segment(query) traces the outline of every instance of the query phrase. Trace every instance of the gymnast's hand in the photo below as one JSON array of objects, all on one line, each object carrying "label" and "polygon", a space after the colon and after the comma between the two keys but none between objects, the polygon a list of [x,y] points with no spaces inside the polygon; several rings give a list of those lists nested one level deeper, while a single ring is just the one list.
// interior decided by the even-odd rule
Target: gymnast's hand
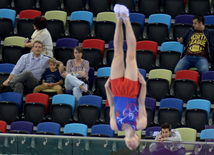
[{"label": "gymnast's hand", "polygon": [[144,86],[146,86],[146,83],[144,78],[138,70],[138,79],[140,83]]},{"label": "gymnast's hand", "polygon": [[111,82],[110,78],[111,77],[109,77],[105,84],[105,88],[108,89],[106,88],[110,88],[110,80]]}]

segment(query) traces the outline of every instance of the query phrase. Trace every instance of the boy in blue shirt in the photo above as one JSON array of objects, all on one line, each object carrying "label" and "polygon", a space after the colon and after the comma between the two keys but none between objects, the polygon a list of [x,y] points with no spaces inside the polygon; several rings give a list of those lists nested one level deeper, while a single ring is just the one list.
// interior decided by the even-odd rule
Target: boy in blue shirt
[{"label": "boy in blue shirt", "polygon": [[34,93],[38,93],[43,90],[46,89],[52,89],[57,91],[57,94],[63,94],[63,90],[61,86],[59,86],[63,84],[63,81],[58,69],[55,67],[57,67],[57,63],[56,59],[52,57],[52,58],[49,59],[48,64],[49,68],[44,72],[42,79],[42,85],[40,85],[34,88],[33,94]]}]

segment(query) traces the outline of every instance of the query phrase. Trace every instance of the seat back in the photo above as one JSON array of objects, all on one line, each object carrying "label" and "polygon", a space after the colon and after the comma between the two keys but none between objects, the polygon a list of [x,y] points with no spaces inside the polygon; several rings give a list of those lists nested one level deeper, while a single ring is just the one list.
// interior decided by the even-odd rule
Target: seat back
[{"label": "seat back", "polygon": [[146,137],[150,136],[155,137],[154,134],[155,131],[156,133],[155,134],[161,131],[161,127],[157,126],[157,128],[155,125],[154,127],[150,127],[146,128],[146,130],[145,137]]},{"label": "seat back", "polygon": [[[176,128],[176,130],[178,130],[181,136],[182,141],[186,141],[190,142],[191,141],[195,142],[196,141],[197,131],[195,129],[189,128]],[[190,151],[194,149],[194,145],[189,145],[185,144],[184,146],[187,151]]]},{"label": "seat back", "polygon": [[[135,135],[136,133],[141,140],[142,134],[142,130],[139,130],[135,131]],[[125,136],[125,132],[123,131],[118,131],[118,136]]]},{"label": "seat back", "polygon": [[160,102],[160,108],[168,108],[166,107],[171,108],[177,108],[180,112],[180,118],[182,118],[183,106],[183,101],[181,99],[173,98],[165,98],[167,99],[162,99]]},{"label": "seat back", "polygon": [[129,14],[130,22],[135,22],[140,23],[142,27],[142,32],[144,29],[145,19],[145,15],[140,13],[131,13]]},{"label": "seat back", "polygon": [[182,14],[184,11],[184,1],[182,0],[164,0],[164,13],[171,15],[174,20],[175,16]]},{"label": "seat back", "polygon": [[184,45],[176,41],[168,41],[170,42],[166,42],[162,43],[161,47],[161,51],[176,51],[181,53],[182,54],[184,49]]},{"label": "seat back", "polygon": [[37,126],[37,132],[51,132],[56,134],[57,135],[61,134],[60,133],[60,125],[58,123],[50,122],[42,122],[44,123],[39,123]]},{"label": "seat back", "polygon": [[0,9],[5,8],[10,8],[11,6],[11,4],[12,0],[2,0],[0,4]]},{"label": "seat back", "polygon": [[153,69],[155,70],[151,70],[149,73],[149,79],[160,78],[168,80],[169,84],[170,87],[171,83],[172,73],[170,70],[162,69]]},{"label": "seat back", "polygon": [[214,80],[214,71],[209,71],[202,73],[201,81],[206,80]]},{"label": "seat back", "polygon": [[50,109],[51,117],[52,121],[60,124],[61,128],[62,127],[68,123],[72,121],[73,111],[72,113],[73,109],[72,111],[72,106],[68,104],[56,103],[54,104],[52,104]]},{"label": "seat back", "polygon": [[59,47],[55,48],[53,53],[55,58],[58,60],[63,62],[63,64],[66,64],[69,59],[73,59],[73,48],[67,47]]},{"label": "seat back", "polygon": [[189,70],[180,70],[182,71],[177,71],[175,76],[175,80],[180,79],[187,79],[195,81],[195,87],[197,90],[198,83],[198,79],[199,73],[195,71]]},{"label": "seat back", "polygon": [[194,15],[187,14],[183,14],[181,15],[177,15],[175,18],[175,24],[180,24],[178,23],[184,24],[188,24],[192,25],[193,23],[193,19]]},{"label": "seat back", "polygon": [[3,63],[1,64],[0,65],[0,72],[7,73],[11,73],[15,65],[10,63]]},{"label": "seat back", "polygon": [[97,71],[97,77],[106,76],[108,76],[109,78],[111,71],[111,67],[101,67],[103,68],[99,68]]},{"label": "seat back", "polygon": [[105,43],[105,41],[100,39],[86,39],[88,40],[84,40],[82,44],[82,48],[96,48],[101,50],[102,52],[102,59],[104,55]]},{"label": "seat back", "polygon": [[155,99],[150,97],[146,97],[145,102],[145,106],[148,107],[152,108],[153,112],[153,118],[155,115],[156,101]]},{"label": "seat back", "polygon": [[8,46],[4,46],[2,49],[2,56],[3,62],[8,63],[16,64],[20,58],[23,54],[23,48],[19,46],[15,46],[12,45]]},{"label": "seat back", "polygon": [[15,121],[17,122],[12,122],[10,127],[10,131],[16,130],[21,131],[25,131],[29,133],[30,134],[34,133],[33,132],[33,123],[25,121]]},{"label": "seat back", "polygon": [[0,116],[1,120],[7,122],[5,123],[10,124],[16,120],[19,115],[19,107],[18,103],[14,102],[6,101],[1,101],[0,104]]},{"label": "seat back", "polygon": [[146,0],[139,0],[138,6],[141,13],[142,13],[148,18],[151,14],[155,14],[155,13],[159,12],[160,6],[160,1],[158,0],[148,0],[150,1]]},{"label": "seat back", "polygon": [[102,12],[97,14],[97,18],[96,21],[107,21],[114,22],[116,24],[117,21],[115,13],[111,12]]},{"label": "seat back", "polygon": [[18,13],[23,10],[27,10],[32,9],[36,7],[36,2],[38,1],[32,0],[15,0],[14,3],[15,3],[15,7],[17,12]]},{"label": "seat back", "polygon": [[52,104],[60,103],[67,104],[71,105],[72,107],[72,112],[74,115],[75,103],[75,97],[73,95],[67,94],[56,94],[58,95],[54,95],[52,100]]},{"label": "seat back", "polygon": [[86,95],[81,97],[80,97],[79,101],[79,105],[85,104],[90,105],[94,105],[98,107],[99,107],[99,112],[101,115],[102,102],[102,98],[100,96],[94,95]]},{"label": "seat back", "polygon": [[39,0],[39,5],[43,15],[44,13],[45,15],[45,12],[53,10],[59,10],[60,9],[61,1],[62,0]]},{"label": "seat back", "polygon": [[155,61],[156,59],[157,53],[158,43],[153,41],[138,41],[136,45],[136,49],[138,50],[142,49],[146,50],[150,50],[154,52],[155,56]]},{"label": "seat back", "polygon": [[3,92],[5,93],[1,93],[0,96],[0,101],[7,101],[14,102],[18,103],[20,112],[21,110],[23,98],[22,94],[14,92]]},{"label": "seat back", "polygon": [[200,139],[214,139],[214,129],[205,129],[201,131]]},{"label": "seat back", "polygon": [[42,15],[41,11],[35,10],[22,10],[19,14],[19,19],[28,18],[29,19],[33,19],[38,16],[41,16]]},{"label": "seat back", "polygon": [[83,48],[84,55],[83,57],[84,59],[89,61],[90,67],[93,67],[96,71],[101,65],[102,67],[102,59],[103,61],[102,56],[102,51],[100,49],[94,48]]},{"label": "seat back", "polygon": [[16,15],[16,11],[15,11],[11,9],[0,9],[0,18],[6,18],[11,19],[13,24],[13,29],[15,26],[15,21]]},{"label": "seat back", "polygon": [[96,134],[102,134],[107,135],[113,138],[114,136],[114,132],[111,128],[110,125],[104,124],[99,124],[97,125],[93,125],[91,129],[91,135]]},{"label": "seat back", "polygon": [[45,13],[45,17],[48,21],[50,19],[54,19],[63,21],[64,25],[64,29],[66,27],[67,15],[68,14],[64,11],[48,11]]},{"label": "seat back", "polygon": [[81,10],[85,10],[85,0],[77,0],[79,1],[73,0],[64,0],[64,6],[66,11],[69,16],[72,12]]},{"label": "seat back", "polygon": [[102,0],[104,1],[96,0],[89,0],[89,5],[90,11],[95,15],[93,16],[97,16],[98,13],[108,11],[110,8],[110,4],[109,0]]},{"label": "seat back", "polygon": [[6,133],[6,131],[7,123],[5,121],[1,121],[0,119],[0,130],[2,133]]},{"label": "seat back", "polygon": [[59,47],[66,47],[73,48],[77,46],[78,46],[79,42],[77,39],[71,38],[61,38],[57,40],[56,43],[56,48]]},{"label": "seat back", "polygon": [[93,20],[93,13],[88,11],[74,11],[76,12],[72,12],[70,18],[71,22],[73,20],[84,20],[89,22],[90,24],[90,30],[92,30]]},{"label": "seat back", "polygon": [[193,100],[189,100],[187,103],[187,109],[202,109],[207,111],[207,118],[209,119],[210,112],[210,108],[211,104],[210,101],[203,99],[191,99]]},{"label": "seat back", "polygon": [[154,14],[149,16],[149,20],[148,23],[162,23],[167,25],[168,27],[168,34],[170,32],[171,24],[171,16],[166,14]]},{"label": "seat back", "polygon": [[99,120],[100,113],[99,115],[99,107],[95,105],[91,105],[85,104],[87,105],[83,104],[85,105],[78,105],[77,110],[77,114],[78,120],[79,122],[87,125],[89,129],[90,128]]},{"label": "seat back", "polygon": [[88,78],[89,84],[89,89],[91,89],[91,91],[93,86],[94,80],[94,68],[92,67],[90,67],[88,74],[89,80]]},{"label": "seat back", "polygon": [[198,1],[192,0],[187,1],[190,2],[186,5],[190,6],[188,8],[190,12],[190,14],[197,15],[197,14],[201,14],[203,16],[210,13],[210,1],[208,0],[202,0]]},{"label": "seat back", "polygon": [[104,88],[104,86],[108,78],[109,77],[97,77],[95,81],[95,92],[97,93],[94,93],[100,96],[104,99],[108,98],[106,96],[105,86]]},{"label": "seat back", "polygon": [[25,103],[24,106],[24,112],[25,120],[31,122],[36,126],[37,126],[37,124],[43,121],[46,113],[45,110],[45,105],[43,103],[29,102],[27,103]]},{"label": "seat back", "polygon": [[10,46],[10,45],[23,47],[24,43],[26,39],[27,38],[16,36],[13,36],[5,38],[4,42],[4,46]]},{"label": "seat back", "polygon": [[46,114],[47,112],[48,106],[49,96],[47,94],[37,93],[31,93],[33,94],[28,94],[26,97],[25,103],[32,102],[36,102],[44,104],[46,109]]},{"label": "seat back", "polygon": [[69,123],[71,124],[66,124],[64,127],[64,134],[71,133],[78,133],[84,135],[86,138],[87,136],[87,134],[88,126],[84,124],[80,123]]}]

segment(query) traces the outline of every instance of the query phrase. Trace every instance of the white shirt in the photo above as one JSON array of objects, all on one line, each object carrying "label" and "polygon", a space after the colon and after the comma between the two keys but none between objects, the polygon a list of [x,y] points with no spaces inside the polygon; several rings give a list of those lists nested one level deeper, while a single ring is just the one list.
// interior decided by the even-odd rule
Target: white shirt
[{"label": "white shirt", "polygon": [[53,57],[53,51],[52,53],[53,47],[53,45],[51,36],[48,30],[46,29],[48,28],[46,28],[39,30],[35,30],[31,37],[32,40],[30,41],[40,40],[43,44],[43,48],[44,48],[42,53],[40,54],[46,55],[50,57]]}]

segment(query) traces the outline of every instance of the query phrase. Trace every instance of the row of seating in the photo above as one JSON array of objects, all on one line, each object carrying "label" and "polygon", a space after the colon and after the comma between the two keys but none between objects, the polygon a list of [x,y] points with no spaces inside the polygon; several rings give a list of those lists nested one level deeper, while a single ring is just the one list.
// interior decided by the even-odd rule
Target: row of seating
[{"label": "row of seating", "polygon": [[[78,136],[82,136],[87,137],[88,135],[88,126],[84,124],[80,123],[73,123],[67,124],[63,127],[63,131],[60,130],[60,126],[58,123],[50,122],[48,122],[38,123],[36,133],[38,134],[57,135],[61,135],[61,132],[63,132],[63,135]],[[12,122],[10,126],[9,133],[34,134],[33,127],[34,127],[33,123],[26,121],[14,121],[16,122]],[[108,124],[96,124],[98,125],[94,125],[91,127],[90,136],[95,137],[115,137],[115,133],[114,132]],[[148,139],[153,139],[157,133],[161,131],[161,127],[160,126],[157,126],[153,127],[149,127],[145,129],[145,138]],[[214,139],[214,129],[209,127],[207,128],[202,130],[200,136],[200,140],[210,139]],[[184,130],[185,131],[186,131],[187,136],[190,131],[194,133],[193,136],[195,140],[194,141],[196,140],[196,136],[197,132],[195,129],[191,128],[187,128],[183,127],[184,128],[175,128],[181,133],[181,137]],[[0,121],[0,132],[2,133],[6,133],[7,131],[7,123],[4,121]],[[124,136],[124,132],[118,130],[117,137],[121,137]],[[136,133],[140,135],[140,139],[142,134],[141,132],[143,131],[136,131]]]},{"label": "row of seating", "polygon": [[[72,122],[79,122],[85,124],[90,128],[94,125],[98,123],[104,123],[109,124],[109,111],[110,109],[108,105],[102,110],[102,99],[100,96],[90,95],[82,96],[79,101],[79,103],[75,108],[75,96],[67,94],[54,95],[51,106],[48,102],[49,96],[41,93],[27,94],[25,102],[22,106],[22,95],[18,93],[12,92],[6,92],[0,94],[0,116],[1,120],[6,121],[8,125],[17,120],[24,120],[32,122],[36,126],[40,123],[44,121],[52,121],[58,123],[62,126]],[[160,106],[158,110],[158,124],[161,125],[167,122],[171,124],[173,128],[181,126],[187,126],[195,129],[199,132],[208,124],[210,116],[210,109],[211,105],[210,101],[202,99],[192,99],[187,102],[187,107],[185,113],[185,124],[181,124],[181,120],[183,112],[183,102],[181,99],[171,98],[167,98],[160,101]],[[147,97],[145,102],[147,114],[148,122],[147,126],[155,126],[154,120],[156,108],[156,99]],[[103,120],[100,119],[101,111],[103,111]],[[74,117],[74,111],[78,112]],[[8,111],[13,112],[8,114]],[[50,112],[47,110],[50,109]],[[214,121],[214,118],[211,119]]]},{"label": "row of seating", "polygon": [[[81,42],[87,38],[94,37],[104,40],[106,43],[113,39],[114,31],[116,23],[116,15],[112,12],[103,12],[98,14],[95,24],[95,36],[91,36],[92,34],[93,17],[93,13],[86,11],[76,11],[71,14],[68,28],[70,37],[77,39]],[[160,45],[163,41],[169,40],[169,36],[171,25],[171,16],[167,14],[153,14],[149,16],[147,28],[147,35],[146,37],[150,40],[156,41]],[[44,14],[47,20],[47,28],[51,35],[54,42],[61,37],[66,35],[65,34],[67,19],[67,13],[63,11],[49,11]],[[30,38],[34,30],[32,26],[33,18],[37,16],[41,16],[41,12],[34,10],[26,10],[20,12],[19,19],[17,23],[17,29],[18,35]],[[5,28],[4,31],[0,31],[0,35],[2,39],[12,34],[15,26],[15,21],[16,11],[9,9],[0,9],[1,25],[8,28],[6,32]],[[193,15],[178,15],[175,19],[175,24],[173,28],[173,39],[183,36],[190,27],[192,27],[192,21]],[[137,40],[142,40],[143,36],[145,20],[145,15],[140,13],[130,13],[130,20]],[[209,28],[213,28],[213,15],[208,15],[210,16],[205,16],[205,25],[209,27]]]},{"label": "row of seating", "polygon": [[[98,39],[87,39],[83,41],[82,46],[84,53],[83,58],[89,61],[91,67],[92,67],[96,70],[101,67],[106,66],[110,66],[112,61],[113,57],[114,50],[113,41],[109,42],[107,51],[106,52],[106,62],[103,62],[103,59],[105,51],[105,41]],[[158,44],[153,41],[138,41],[136,49],[137,49],[137,61],[138,67],[145,69],[147,73],[152,69],[156,67],[155,65],[157,54]],[[183,45],[178,42],[170,41],[162,43],[161,48],[160,56],[158,60],[159,60],[160,68],[170,69],[173,73],[176,65],[179,60],[181,55],[183,51]],[[16,64],[16,63],[22,55],[22,54],[26,53],[26,48],[22,49],[25,39],[24,37],[16,37],[12,36],[14,37],[9,37],[5,38],[4,43],[2,50],[2,62]],[[65,65],[69,59],[72,59],[73,48],[79,45],[78,40],[71,38],[61,38],[56,41],[56,47],[53,52],[56,59],[62,61]],[[126,41],[124,41],[123,49],[126,56],[127,45]]]},{"label": "row of seating", "polygon": [[[43,154],[49,154],[47,153],[56,154],[71,154],[73,149],[76,154],[80,154],[84,149],[89,149],[93,152],[100,153],[104,150],[109,153],[109,151],[114,152],[116,148],[118,149],[125,148],[125,144],[123,141],[119,142],[115,141],[114,144],[106,138],[107,137],[114,137],[114,131],[111,130],[110,125],[102,125],[104,124],[95,125],[91,128],[91,132],[90,137],[106,137],[97,141],[91,140],[84,141],[84,140],[77,137],[70,138],[58,138],[57,135],[60,135],[60,128],[59,124],[51,122],[46,122],[38,124],[36,134],[42,135],[46,135],[44,138],[40,137],[26,137],[25,135],[18,137],[12,136],[5,136],[2,133],[0,139],[0,144],[6,144],[4,145],[0,145],[1,151],[2,154],[6,154],[5,152],[24,154],[36,153]],[[73,123],[65,125],[63,133],[64,136],[87,136],[87,126],[83,124],[77,123]],[[33,130],[32,123],[24,121],[18,121],[11,124],[9,133],[28,133],[32,134]],[[187,141],[190,142],[195,142],[197,133],[195,129],[189,128],[176,128],[179,132],[181,136],[183,142]],[[146,129],[145,139],[154,139],[154,133],[160,132],[161,128],[159,127],[151,127]],[[214,139],[213,136],[214,129],[206,129],[201,131],[200,140]],[[184,145],[187,152],[190,152],[197,148],[197,143],[196,146],[192,145]],[[1,127],[1,131],[5,131],[5,122],[0,121]],[[117,138],[124,137],[124,132],[118,131]],[[141,139],[141,131],[136,131]],[[56,135],[56,138],[52,137],[48,137],[47,135]],[[113,144],[115,148],[112,150]]]},{"label": "row of seating", "polygon": [[[154,98],[158,101],[164,98],[172,96],[181,99],[186,103],[189,100],[193,98],[197,98],[197,97],[209,100],[212,103],[214,103],[214,98],[212,94],[212,90],[214,87],[213,81],[214,79],[214,71],[210,71],[203,73],[201,77],[201,81],[199,81],[199,75],[197,71],[190,70],[186,70],[178,71],[175,75],[175,79],[172,78],[172,71],[165,69],[153,69],[149,71],[147,82],[147,95]],[[95,87],[94,94],[102,97],[102,99],[106,99],[106,93],[104,87],[106,81],[110,75],[111,67],[103,67],[98,69],[96,78],[94,81],[94,70],[90,66],[89,77],[89,87],[92,91],[93,83],[95,80]],[[0,82],[3,83],[7,78],[15,65],[13,64],[0,64],[1,67],[0,72],[1,72],[0,77]],[[138,69],[143,76],[146,80],[146,70],[142,69]],[[172,88],[173,94],[169,92]],[[11,90],[6,90],[9,91]]]},{"label": "row of seating", "polygon": [[[37,0],[14,0],[14,8],[18,13],[23,10],[31,9],[38,9],[42,11],[43,14],[48,11],[55,10],[64,10],[69,14],[73,12],[73,11],[86,10],[91,11],[96,16],[98,13],[106,11],[112,11],[114,5],[117,4],[123,4],[127,6],[131,12],[133,12],[137,11],[146,15],[147,17],[152,14],[159,12],[161,12],[169,14],[174,17],[182,13],[200,14],[204,15],[212,13],[213,15],[213,2],[210,3],[210,0],[197,1],[191,0],[187,0],[187,4],[185,0],[152,0],[154,1],[141,0],[135,1],[137,0],[104,0],[101,2],[98,0],[80,0],[77,2],[74,0],[64,0],[61,4],[61,0],[38,0],[39,7],[37,8],[36,5]],[[11,5],[11,1],[13,0],[3,0],[0,5],[0,8],[12,8]]]}]

